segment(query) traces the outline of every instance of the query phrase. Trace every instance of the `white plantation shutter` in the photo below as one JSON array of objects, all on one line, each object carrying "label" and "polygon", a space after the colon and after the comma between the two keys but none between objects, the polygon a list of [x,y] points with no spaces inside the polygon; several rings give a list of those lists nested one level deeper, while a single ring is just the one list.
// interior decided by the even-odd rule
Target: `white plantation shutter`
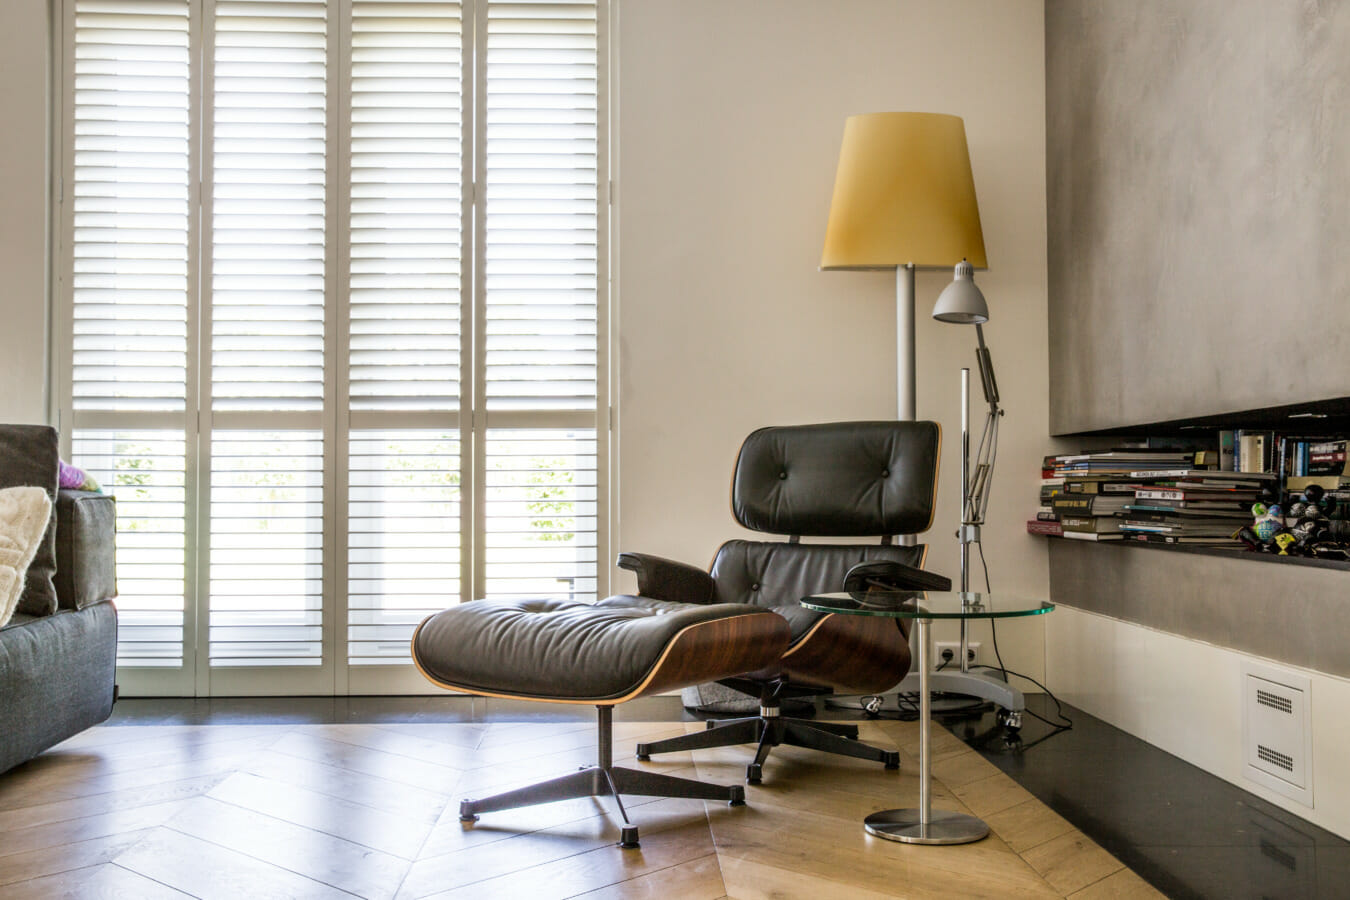
[{"label": "white plantation shutter", "polygon": [[[71,458],[117,498],[118,664],[176,670],[184,665],[186,550],[186,446],[183,425],[188,396],[187,369],[190,249],[190,20],[187,0],[79,0],[70,12],[69,54],[70,108],[67,157],[70,364]],[[125,425],[120,428],[99,427],[99,418],[115,414]]]},{"label": "white plantation shutter", "polygon": [[211,393],[213,410],[319,410],[323,406],[325,291],[325,201],[326,9],[323,0],[219,0],[215,5],[211,246]]},{"label": "white plantation shutter", "polygon": [[486,109],[486,322],[485,371],[488,409],[595,409],[596,400],[597,134],[597,17],[594,3],[495,2],[488,5]]},{"label": "white plantation shutter", "polygon": [[[412,629],[427,615],[457,601],[461,593],[461,435],[453,428],[466,376],[461,375],[461,283],[465,268],[463,231],[464,24],[459,3],[430,0],[354,0],[352,7],[349,364],[349,407],[365,426],[348,434],[347,660],[352,666],[406,665]],[[439,428],[399,428],[408,414],[442,413]]]},{"label": "white plantation shutter", "polygon": [[102,489],[116,498],[116,543],[118,631],[118,665],[181,668],[184,656],[185,535],[184,522],[186,505],[185,444],[182,432],[77,429],[72,442],[72,458],[99,482]]},{"label": "white plantation shutter", "polygon": [[348,658],[352,664],[407,664],[409,641],[416,625],[425,617],[454,603],[460,592],[461,457],[458,433],[438,433],[427,430],[365,431],[353,435],[349,443]]},{"label": "white plantation shutter", "polygon": [[462,24],[459,3],[394,0],[354,0],[352,25],[350,383],[352,410],[453,410],[459,407],[462,154]]},{"label": "white plantation shutter", "polygon": [[211,667],[323,665],[323,432],[280,430],[295,423],[294,414],[324,409],[328,16],[324,0],[217,0],[214,7],[210,165],[210,399],[213,412],[232,414],[230,431],[213,427],[210,436],[208,650]]},{"label": "white plantation shutter", "polygon": [[75,409],[183,410],[185,401],[187,336],[189,176],[189,84],[188,7],[186,1],[149,3],[126,0],[81,0],[75,10],[73,134],[73,395]]},{"label": "white plantation shutter", "polygon": [[318,432],[215,431],[212,436],[210,490],[210,594],[209,649],[211,666],[247,666],[266,665],[309,666],[321,664],[322,625],[323,435]]},{"label": "white plantation shutter", "polygon": [[596,528],[597,524],[596,443],[593,431],[552,429],[488,430],[487,439],[485,570],[487,596],[495,598],[546,597],[594,602],[597,598]]},{"label": "white plantation shutter", "polygon": [[403,692],[425,688],[410,664],[407,639],[424,616],[466,598],[544,596],[594,600],[603,593],[608,421],[605,294],[604,3],[480,0],[53,0],[63,22],[60,220],[60,414],[73,456],[118,497],[119,682],[140,694]]}]

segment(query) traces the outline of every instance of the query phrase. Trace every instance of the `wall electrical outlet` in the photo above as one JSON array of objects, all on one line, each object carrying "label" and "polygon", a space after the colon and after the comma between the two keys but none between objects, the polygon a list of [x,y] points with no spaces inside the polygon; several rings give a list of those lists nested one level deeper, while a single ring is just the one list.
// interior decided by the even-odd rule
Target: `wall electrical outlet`
[{"label": "wall electrical outlet", "polygon": [[[941,666],[947,657],[945,651],[950,653],[950,661],[946,663],[950,667],[959,667],[958,655],[960,646],[959,641],[937,641],[934,646],[935,666]],[[978,641],[968,641],[967,645],[968,657],[968,662],[974,664],[980,660],[979,653],[982,643]]]}]

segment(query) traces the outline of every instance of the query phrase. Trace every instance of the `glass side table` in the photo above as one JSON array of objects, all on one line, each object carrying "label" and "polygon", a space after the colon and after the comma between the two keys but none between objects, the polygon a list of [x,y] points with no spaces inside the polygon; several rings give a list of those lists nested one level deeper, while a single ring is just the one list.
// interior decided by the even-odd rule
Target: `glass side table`
[{"label": "glass side table", "polygon": [[875,591],[810,595],[800,601],[803,606],[817,611],[851,615],[878,616],[912,620],[917,624],[918,664],[920,679],[920,806],[916,809],[893,809],[870,814],[864,821],[866,832],[884,839],[916,844],[960,844],[980,840],[988,834],[988,825],[977,817],[959,812],[931,809],[931,707],[930,680],[931,644],[930,625],[933,619],[969,620],[1020,617],[1047,613],[1054,608],[1050,603],[968,592],[901,591]]}]

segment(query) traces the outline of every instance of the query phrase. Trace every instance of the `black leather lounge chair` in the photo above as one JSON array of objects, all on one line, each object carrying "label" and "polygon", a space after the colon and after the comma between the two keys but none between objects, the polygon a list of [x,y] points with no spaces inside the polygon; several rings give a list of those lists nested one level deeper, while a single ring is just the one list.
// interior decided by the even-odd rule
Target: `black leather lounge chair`
[{"label": "black leather lounge chair", "polygon": [[[898,768],[899,754],[857,742],[857,727],[781,716],[781,699],[830,693],[873,694],[895,686],[909,670],[911,648],[898,619],[827,614],[804,609],[798,601],[809,594],[843,590],[848,574],[905,589],[950,590],[951,580],[921,571],[927,547],[896,545],[891,536],[925,532],[932,524],[940,450],[940,427],[934,422],[856,422],[760,429],[749,436],[740,450],[731,488],[735,521],[755,531],[789,536],[785,542],[733,540],[721,545],[710,571],[640,553],[622,553],[618,565],[637,574],[639,596],[613,597],[606,604],[648,608],[694,604],[712,609],[725,604],[772,610],[790,625],[790,644],[776,663],[719,682],[760,698],[758,716],[709,722],[707,730],[636,747],[639,760],[660,753],[757,742],[759,748],[747,769],[747,782],[760,783],[763,765],[774,745],[788,744],[885,763],[886,768]],[[803,544],[801,538],[882,536],[877,544]]]}]

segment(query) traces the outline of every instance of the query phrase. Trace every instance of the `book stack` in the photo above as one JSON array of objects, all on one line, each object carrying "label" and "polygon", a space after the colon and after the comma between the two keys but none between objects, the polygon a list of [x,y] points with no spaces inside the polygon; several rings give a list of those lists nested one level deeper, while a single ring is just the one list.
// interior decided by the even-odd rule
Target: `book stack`
[{"label": "book stack", "polygon": [[1183,468],[1193,465],[1194,452],[1123,449],[1097,453],[1051,456],[1045,458],[1042,471],[1041,504],[1036,519],[1027,523],[1028,532],[1092,541],[1119,540],[1123,538],[1121,513],[1134,499],[1134,491],[1138,483],[1131,473],[1147,467]]},{"label": "book stack", "polygon": [[1195,544],[1220,546],[1238,544],[1236,533],[1252,521],[1251,507],[1261,496],[1265,482],[1276,477],[1268,474],[1197,470],[1149,479],[1140,471],[1141,483],[1135,488],[1132,501],[1124,505],[1120,513],[1122,534],[1127,538],[1146,542]]}]

